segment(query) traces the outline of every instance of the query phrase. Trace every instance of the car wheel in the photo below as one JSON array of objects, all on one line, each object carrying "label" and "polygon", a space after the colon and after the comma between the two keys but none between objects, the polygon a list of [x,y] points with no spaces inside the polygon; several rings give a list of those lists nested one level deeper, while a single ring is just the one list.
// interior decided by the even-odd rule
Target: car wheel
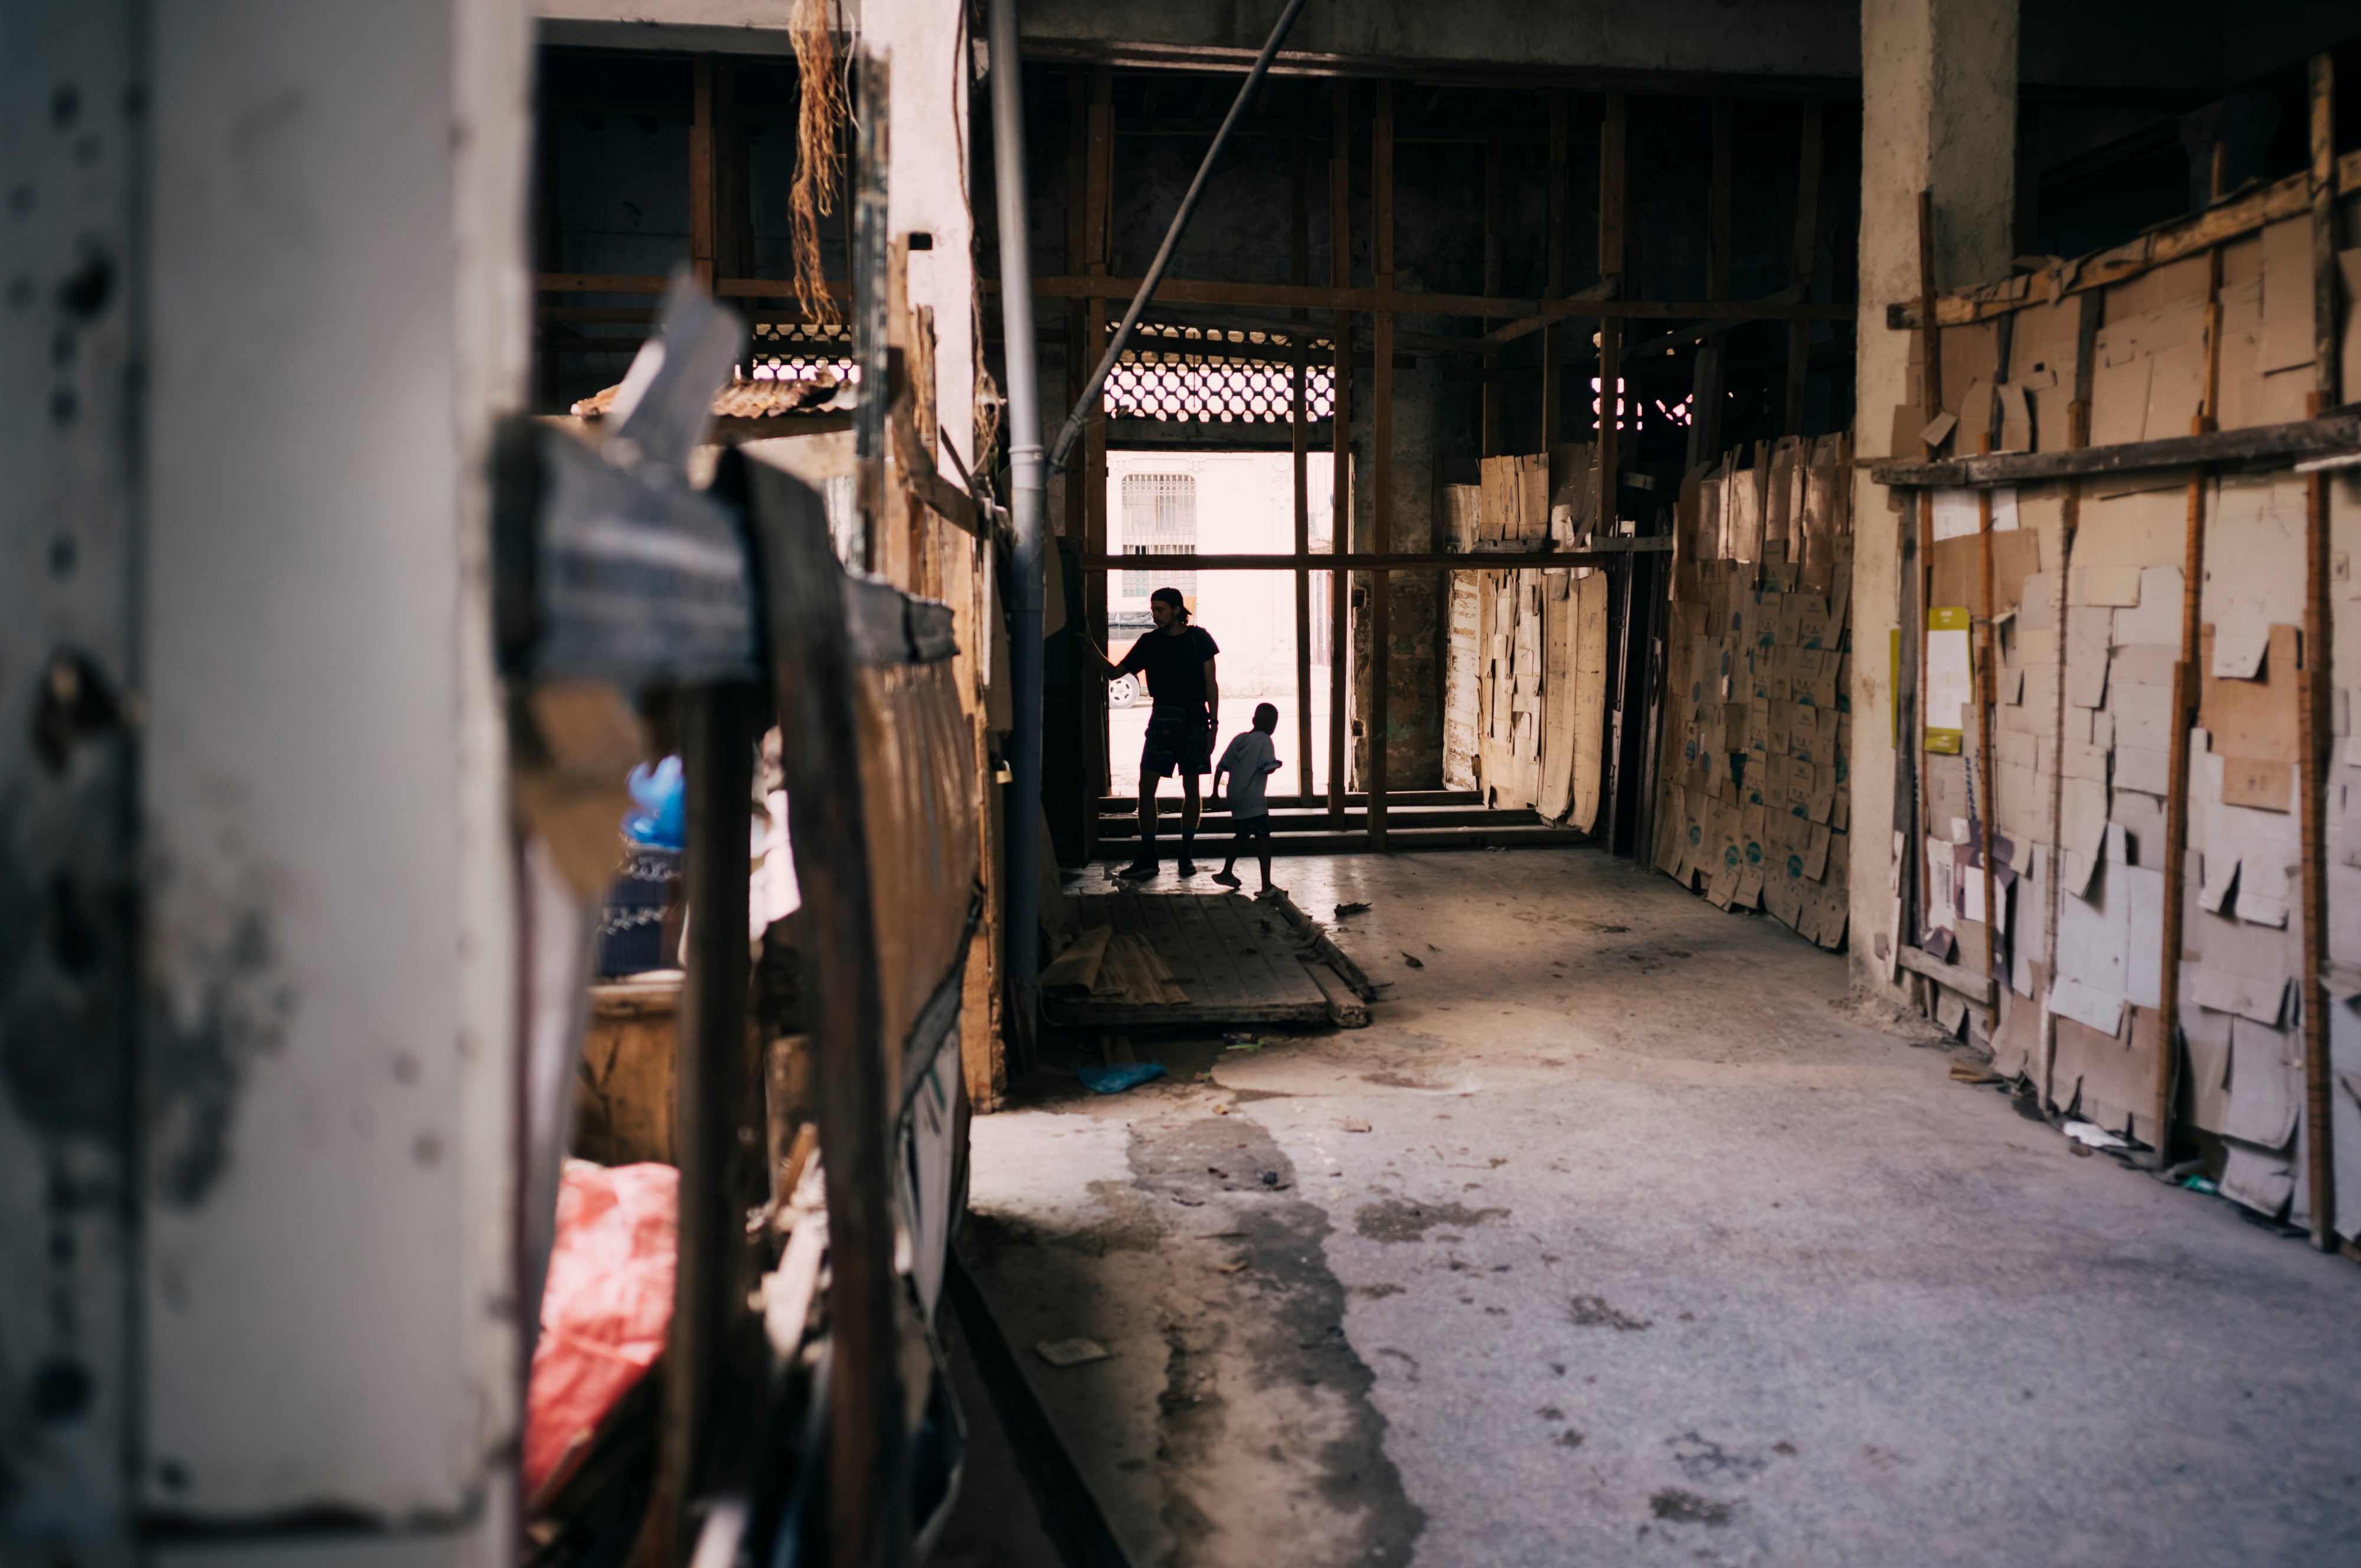
[{"label": "car wheel", "polygon": [[1140,698],[1139,684],[1134,676],[1125,675],[1110,681],[1108,690],[1108,700],[1111,707],[1126,708],[1137,705]]}]

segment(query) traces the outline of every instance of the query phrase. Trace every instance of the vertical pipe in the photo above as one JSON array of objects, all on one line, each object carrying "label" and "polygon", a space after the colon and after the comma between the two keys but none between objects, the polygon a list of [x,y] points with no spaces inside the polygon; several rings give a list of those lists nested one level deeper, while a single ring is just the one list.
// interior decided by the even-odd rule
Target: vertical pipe
[{"label": "vertical pipe", "polygon": [[[1372,849],[1381,851],[1386,848],[1386,796],[1388,784],[1390,678],[1390,572],[1381,565],[1370,575],[1372,607],[1370,641],[1369,714],[1366,737],[1368,775],[1367,818]],[[1389,310],[1375,313],[1372,426],[1372,552],[1381,555],[1392,551],[1392,405],[1393,315]],[[1372,260],[1374,286],[1381,298],[1393,291],[1393,84],[1379,82],[1372,136]]]},{"label": "vertical pipe", "polygon": [[[1029,1041],[1036,1019],[1038,945],[1041,797],[1044,559],[1042,429],[1035,367],[1034,303],[1029,263],[1016,0],[989,0],[988,50],[1000,271],[1015,554],[1011,654],[1014,724],[1010,743],[1012,783],[1007,810],[1008,862],[1005,938],[1018,1026]],[[1094,817],[1099,805],[1094,797],[1085,806]]]}]

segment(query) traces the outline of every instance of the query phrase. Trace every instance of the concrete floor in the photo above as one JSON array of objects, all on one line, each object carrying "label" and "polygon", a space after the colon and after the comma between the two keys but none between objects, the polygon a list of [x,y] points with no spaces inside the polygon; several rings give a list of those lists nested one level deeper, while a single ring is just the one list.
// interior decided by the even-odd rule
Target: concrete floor
[{"label": "concrete floor", "polygon": [[[1317,919],[1345,899],[1372,904],[1338,939],[1390,992],[1369,1030],[1284,1037],[1249,1054],[1207,1040],[1140,1041],[1176,1078],[1117,1098],[1091,1097],[1068,1080],[1028,1108],[976,1120],[967,1256],[1138,1564],[2225,1563],[2361,1562],[2361,1268],[2246,1222],[2229,1205],[2088,1157],[1998,1092],[1950,1080],[1951,1050],[1846,1006],[1844,965],[1766,919],[1733,916],[1587,850],[1283,861],[1279,878]],[[1081,1334],[1114,1353],[1094,1365],[1053,1369],[1028,1347]],[[970,1497],[967,1548],[999,1500]]]}]

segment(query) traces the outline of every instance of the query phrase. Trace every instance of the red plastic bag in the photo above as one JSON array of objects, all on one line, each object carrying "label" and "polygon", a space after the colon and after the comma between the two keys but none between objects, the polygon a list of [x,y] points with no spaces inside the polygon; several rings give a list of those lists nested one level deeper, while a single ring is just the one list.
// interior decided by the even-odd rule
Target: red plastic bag
[{"label": "red plastic bag", "polygon": [[599,1423],[662,1354],[673,1308],[676,1258],[678,1171],[669,1165],[643,1163],[610,1168],[571,1159],[565,1168],[558,1202],[555,1235],[541,1310],[541,1331],[530,1376],[522,1477],[526,1497],[536,1497],[554,1475],[586,1450]]}]

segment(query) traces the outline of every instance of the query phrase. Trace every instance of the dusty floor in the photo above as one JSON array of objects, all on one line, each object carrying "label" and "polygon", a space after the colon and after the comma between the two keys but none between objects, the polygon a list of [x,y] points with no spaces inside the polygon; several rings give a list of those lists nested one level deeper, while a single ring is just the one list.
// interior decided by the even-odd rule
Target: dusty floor
[{"label": "dusty floor", "polygon": [[[2088,1157],[1999,1093],[1950,1081],[1948,1056],[1843,1010],[1844,967],[1767,920],[1730,915],[1588,850],[1280,861],[1280,880],[1317,919],[1349,899],[1373,907],[1343,922],[1339,940],[1390,992],[1369,1030],[1301,1035],[1242,1053],[1213,1040],[1141,1042],[1176,1078],[1116,1098],[1057,1088],[1032,1107],[976,1121],[967,1255],[1138,1564],[2235,1563],[2361,1562],[2361,1269],[2244,1221],[2232,1207]],[[1028,1347],[1080,1335],[1104,1344],[1107,1360],[1058,1370]],[[1005,1476],[964,1511],[989,1516],[1012,1485]]]}]

